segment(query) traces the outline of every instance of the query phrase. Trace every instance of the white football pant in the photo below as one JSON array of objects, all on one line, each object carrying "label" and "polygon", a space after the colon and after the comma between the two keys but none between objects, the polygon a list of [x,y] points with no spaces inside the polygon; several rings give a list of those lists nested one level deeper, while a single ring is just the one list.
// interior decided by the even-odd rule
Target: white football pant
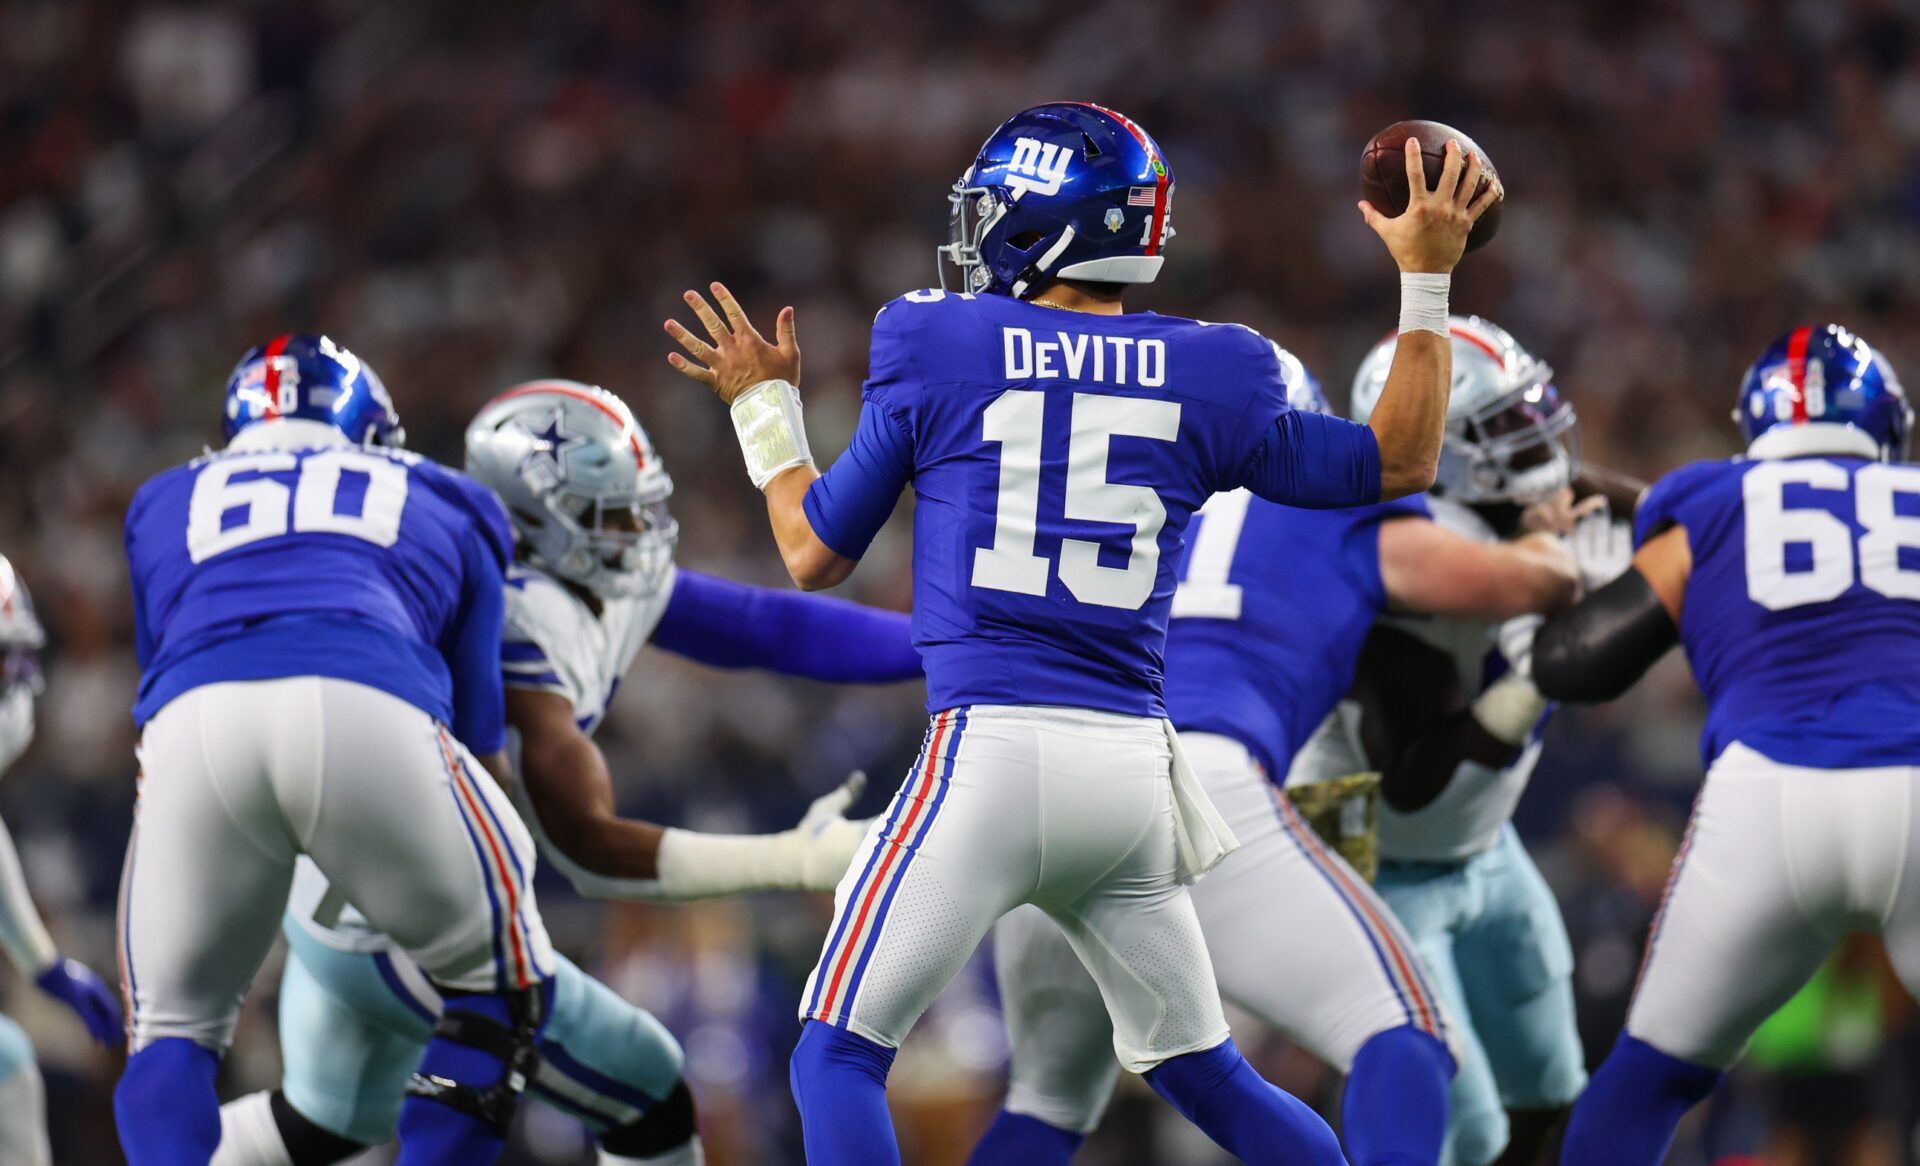
[{"label": "white football pant", "polygon": [[1708,770],[1645,954],[1627,1028],[1632,1035],[1674,1057],[1719,1070],[1735,1063],[1757,1027],[1806,983],[1845,933],[1864,930],[1882,934],[1896,970],[1910,992],[1920,991],[1920,766],[1821,771],[1781,764],[1737,743],[1727,748]]},{"label": "white football pant", "polygon": [[336,678],[301,677],[204,685],[170,702],[146,725],[140,745],[142,776],[122,885],[119,922],[131,1052],[163,1037],[183,1037],[220,1051],[229,1044],[242,995],[270,945],[286,904],[296,856],[307,853],[340,893],[445,988],[486,993],[522,988],[551,976],[554,957],[532,894],[535,847],[504,793],[451,735],[426,713],[387,693]]},{"label": "white football pant", "polygon": [[975,706],[944,711],[933,719],[921,757],[838,885],[834,924],[802,1000],[801,1017],[842,1027],[885,1046],[895,1047],[1002,915],[1021,904],[1034,903],[1054,918],[1098,987],[1113,1026],[1112,1050],[1126,1069],[1141,1073],[1174,1056],[1215,1047],[1229,1036],[1203,937],[1185,886],[1178,880],[1169,737],[1163,721],[1054,707]]},{"label": "white football pant", "polygon": [[[1454,1031],[1426,977],[1414,947],[1383,903],[1346,862],[1323,844],[1268,779],[1258,761],[1236,740],[1211,734],[1185,733],[1180,738],[1184,753],[1242,846],[1191,889],[1223,995],[1344,1073],[1361,1045],[1380,1032],[1410,1024],[1448,1041]],[[1118,1075],[1108,1018],[1096,986],[1074,955],[1059,927],[1036,910],[1023,908],[1008,915],[994,930],[995,965],[1012,1052],[1006,1110],[1037,1118],[1058,1128],[1089,1132],[1097,1125]]]}]

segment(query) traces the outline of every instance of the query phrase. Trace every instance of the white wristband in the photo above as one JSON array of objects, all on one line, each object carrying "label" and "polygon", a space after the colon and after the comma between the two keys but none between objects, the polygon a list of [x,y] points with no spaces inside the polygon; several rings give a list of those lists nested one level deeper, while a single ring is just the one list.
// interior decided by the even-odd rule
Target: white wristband
[{"label": "white wristband", "polygon": [[1436,333],[1444,337],[1448,335],[1450,274],[1402,272],[1400,276],[1401,286],[1401,311],[1398,331],[1403,334],[1417,329]]},{"label": "white wristband", "polygon": [[803,425],[800,401],[796,387],[785,380],[767,380],[752,386],[732,402],[731,414],[750,477],[755,487],[762,490],[777,473],[794,466],[813,464]]}]

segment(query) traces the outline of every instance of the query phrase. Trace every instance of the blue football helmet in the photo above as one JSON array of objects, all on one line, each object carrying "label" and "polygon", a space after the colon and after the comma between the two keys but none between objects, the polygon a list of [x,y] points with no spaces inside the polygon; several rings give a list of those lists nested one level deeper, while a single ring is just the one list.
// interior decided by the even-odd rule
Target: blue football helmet
[{"label": "blue football helmet", "polygon": [[[936,251],[962,270],[962,291],[1028,298],[1047,280],[1060,278],[1117,283],[1150,283],[1161,269],[1163,244],[1173,236],[1169,206],[1175,183],[1156,143],[1136,123],[1110,109],[1083,102],[1055,102],[1032,107],[1007,120],[989,136],[971,165],[951,189],[949,242]],[[942,288],[946,286],[946,265],[939,264]]]},{"label": "blue football helmet", "polygon": [[338,428],[356,443],[398,447],[404,445],[404,431],[385,386],[375,372],[351,352],[322,334],[290,333],[247,351],[229,376],[223,404],[223,435],[228,442],[241,430],[257,422],[286,418],[320,421]]},{"label": "blue football helmet", "polygon": [[[1848,427],[1863,435],[1882,459],[1899,459],[1905,456],[1914,413],[1895,372],[1883,356],[1845,326],[1801,326],[1771,342],[1745,374],[1733,418],[1751,446],[1770,434],[1769,445],[1792,441],[1793,426]],[[1867,457],[1866,441],[1860,441],[1862,455]]]}]

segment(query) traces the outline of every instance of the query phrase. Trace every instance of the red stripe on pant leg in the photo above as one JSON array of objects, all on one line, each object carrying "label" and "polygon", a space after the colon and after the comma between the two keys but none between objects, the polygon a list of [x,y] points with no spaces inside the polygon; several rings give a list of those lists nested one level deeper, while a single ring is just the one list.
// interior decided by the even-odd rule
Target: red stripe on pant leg
[{"label": "red stripe on pant leg", "polygon": [[1630,1000],[1637,997],[1662,930],[1671,899],[1682,873],[1694,839],[1695,831],[1705,793],[1704,782],[1690,812],[1688,823],[1663,890],[1660,903],[1650,928],[1645,950],[1637,972],[1633,992]]},{"label": "red stripe on pant leg", "polygon": [[1343,863],[1328,860],[1327,854],[1318,837],[1299,817],[1290,800],[1280,791],[1272,795],[1295,835],[1308,850],[1310,859],[1333,877],[1350,903],[1360,911],[1364,923],[1389,955],[1418,1011],[1417,1024],[1431,1035],[1439,1036],[1438,1010],[1417,970],[1413,957],[1402,949],[1393,930],[1374,909],[1369,897],[1356,889]]},{"label": "red stripe on pant leg", "polygon": [[896,839],[910,837],[926,802],[926,794],[933,784],[933,776],[939,765],[940,749],[953,715],[949,710],[938,722],[916,790],[912,796],[915,802],[895,838],[883,840],[889,850],[875,876],[862,895],[858,913],[846,936],[846,942],[835,964],[827,992],[819,1011],[828,1016],[833,1015],[839,1003],[838,997],[851,955],[860,946],[859,939],[865,927],[867,917],[878,897],[878,890],[885,885],[896,860],[905,851]]},{"label": "red stripe on pant leg", "polygon": [[530,985],[527,955],[523,948],[519,927],[518,889],[501,852],[501,846],[484,814],[477,805],[474,794],[462,779],[461,768],[445,733],[440,730],[440,741],[444,761],[456,789],[468,807],[468,815],[485,841],[505,892],[508,932],[515,965],[516,987],[524,989]]}]

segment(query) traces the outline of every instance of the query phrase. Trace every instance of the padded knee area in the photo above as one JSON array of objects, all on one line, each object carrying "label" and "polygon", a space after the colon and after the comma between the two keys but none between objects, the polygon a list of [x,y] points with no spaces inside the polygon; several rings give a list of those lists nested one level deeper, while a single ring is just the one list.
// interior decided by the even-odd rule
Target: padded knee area
[{"label": "padded knee area", "polygon": [[35,1063],[35,1054],[29,1039],[17,1023],[4,1016],[0,1016],[0,1081],[5,1081],[21,1070]]},{"label": "padded knee area", "polygon": [[600,1138],[600,1145],[608,1154],[641,1159],[659,1156],[690,1141],[697,1132],[697,1115],[693,1097],[685,1081],[681,1079],[669,1095],[633,1123],[610,1130]]}]

